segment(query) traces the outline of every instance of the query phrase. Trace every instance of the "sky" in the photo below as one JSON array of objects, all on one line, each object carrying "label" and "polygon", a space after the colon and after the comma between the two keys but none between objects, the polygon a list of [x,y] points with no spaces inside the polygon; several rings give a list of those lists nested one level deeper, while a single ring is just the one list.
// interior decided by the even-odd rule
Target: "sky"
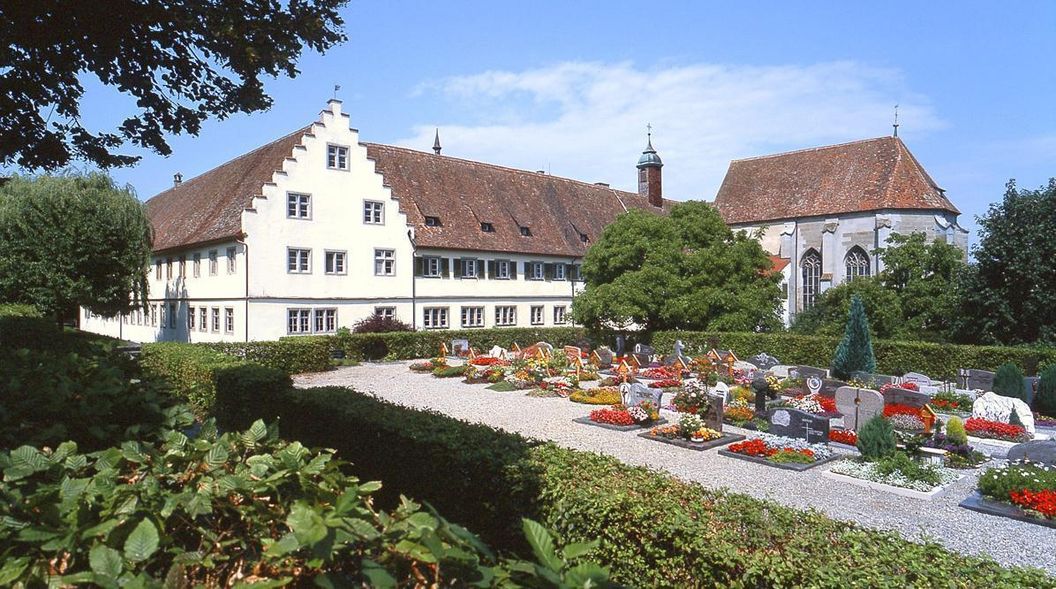
[{"label": "sky", "polygon": [[[1000,199],[1009,177],[1022,187],[1037,188],[1056,172],[1056,2],[609,2],[565,2],[352,2],[343,12],[348,41],[323,55],[305,53],[296,78],[269,80],[265,88],[275,101],[270,111],[206,123],[199,137],[172,137],[170,157],[146,154],[136,167],[111,170],[118,181],[131,184],[144,200],[169,186],[177,170],[187,179],[315,120],[337,83],[344,108],[364,140],[429,150],[437,127],[446,154],[636,190],[635,163],[645,144],[647,123],[653,127],[653,143],[664,162],[664,191],[667,198],[713,200],[730,160],[891,134],[895,104],[899,105],[900,136],[963,214],[960,223],[975,233],[975,218]],[[89,87],[83,107],[88,124],[111,125],[126,114],[127,103],[96,87]]]}]

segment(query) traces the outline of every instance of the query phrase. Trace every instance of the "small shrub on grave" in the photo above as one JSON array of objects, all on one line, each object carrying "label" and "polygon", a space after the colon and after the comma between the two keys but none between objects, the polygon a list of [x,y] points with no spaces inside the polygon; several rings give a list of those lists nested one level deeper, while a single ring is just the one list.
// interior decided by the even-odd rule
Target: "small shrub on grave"
[{"label": "small shrub on grave", "polygon": [[999,367],[994,378],[993,391],[999,395],[1019,399],[1025,401],[1024,378],[1023,374],[1014,363],[1008,362]]},{"label": "small shrub on grave", "polygon": [[1056,415],[1056,363],[1045,368],[1041,373],[1036,396],[1034,400],[1034,409],[1038,412],[1042,414],[1051,416]]},{"label": "small shrub on grave", "polygon": [[469,367],[465,365],[458,366],[444,366],[433,369],[432,374],[434,377],[441,378],[450,378],[461,377],[465,375],[467,370]]},{"label": "small shrub on grave", "polygon": [[964,445],[968,443],[967,435],[963,421],[960,417],[954,416],[946,422],[946,435],[953,443],[960,445]]},{"label": "small shrub on grave", "polygon": [[879,414],[870,420],[857,431],[858,437],[856,446],[864,459],[868,461],[875,461],[893,454],[896,450],[896,440],[894,430],[890,422]]}]

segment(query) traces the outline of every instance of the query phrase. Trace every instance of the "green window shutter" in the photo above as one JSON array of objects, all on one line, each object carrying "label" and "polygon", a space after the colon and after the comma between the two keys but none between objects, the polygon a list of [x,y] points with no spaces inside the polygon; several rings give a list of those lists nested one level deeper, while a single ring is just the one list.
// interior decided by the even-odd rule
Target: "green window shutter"
[{"label": "green window shutter", "polygon": [[440,273],[441,277],[446,278],[450,276],[450,270],[449,266],[450,264],[450,260],[446,258],[440,258]]},{"label": "green window shutter", "polygon": [[463,271],[464,263],[463,259],[459,258],[455,258],[453,261],[453,273],[454,277],[460,279],[463,277],[464,273]]},{"label": "green window shutter", "polygon": [[554,269],[554,265],[550,263],[544,263],[544,271],[543,276],[545,280],[549,281],[553,279]]},{"label": "green window shutter", "polygon": [[508,265],[509,267],[509,274],[511,280],[517,279],[518,275],[517,266],[518,266],[517,262],[513,261],[509,261]]},{"label": "green window shutter", "polygon": [[496,270],[497,262],[493,260],[487,262],[487,279],[494,279],[496,276]]},{"label": "green window shutter", "polygon": [[414,257],[414,276],[418,277],[422,276],[424,272],[423,273],[424,259],[421,257]]}]

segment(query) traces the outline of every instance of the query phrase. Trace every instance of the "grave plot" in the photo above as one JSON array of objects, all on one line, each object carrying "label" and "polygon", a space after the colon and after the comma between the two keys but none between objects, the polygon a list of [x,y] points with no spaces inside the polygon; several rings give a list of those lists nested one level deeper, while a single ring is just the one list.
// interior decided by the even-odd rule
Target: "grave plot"
[{"label": "grave plot", "polygon": [[708,403],[695,413],[684,413],[680,416],[679,423],[667,426],[653,428],[641,434],[640,437],[689,449],[701,451],[741,440],[744,436],[723,432],[723,401],[721,397],[710,396]]},{"label": "grave plot", "polygon": [[822,443],[809,443],[802,439],[764,434],[733,444],[719,451],[721,455],[786,470],[801,471],[807,470],[840,458]]},{"label": "grave plot", "polygon": [[611,407],[593,410],[587,417],[578,418],[573,420],[574,422],[618,431],[631,431],[663,424],[668,422],[658,414],[658,407],[648,402],[644,402],[636,406],[626,407],[619,405]]},{"label": "grave plot", "polygon": [[1056,440],[1030,442],[1018,445],[1009,452],[1009,462],[1006,466],[988,469],[979,479],[976,492],[963,501],[959,506],[975,511],[1049,527],[1056,528]]}]

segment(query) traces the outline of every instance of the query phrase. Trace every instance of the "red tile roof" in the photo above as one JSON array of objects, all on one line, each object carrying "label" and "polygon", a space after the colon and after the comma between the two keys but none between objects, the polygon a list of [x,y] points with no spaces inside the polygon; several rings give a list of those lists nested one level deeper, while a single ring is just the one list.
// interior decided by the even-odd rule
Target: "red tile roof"
[{"label": "red tile roof", "polygon": [[788,266],[790,262],[790,259],[772,255],[769,258],[772,264],[771,273],[778,273],[784,270],[784,268]]},{"label": "red tile roof", "polygon": [[736,224],[889,209],[932,209],[960,213],[898,137],[882,137],[843,144],[733,161],[716,197],[715,203],[727,224]]},{"label": "red tile roof", "polygon": [[[644,197],[605,186],[381,144],[364,144],[369,155],[415,230],[418,247],[424,247],[581,257],[607,224],[623,211],[633,208],[657,211]],[[271,179],[311,127],[306,127],[232,160],[153,197],[145,204],[155,232],[154,249],[158,251],[237,238],[242,234],[241,213]],[[425,226],[425,216],[440,217],[441,227]],[[495,232],[487,233],[481,230],[481,222],[491,223]],[[520,227],[529,227],[532,237],[522,237]],[[664,213],[675,203],[664,200]],[[588,243],[581,241],[580,233],[587,235]]]}]

